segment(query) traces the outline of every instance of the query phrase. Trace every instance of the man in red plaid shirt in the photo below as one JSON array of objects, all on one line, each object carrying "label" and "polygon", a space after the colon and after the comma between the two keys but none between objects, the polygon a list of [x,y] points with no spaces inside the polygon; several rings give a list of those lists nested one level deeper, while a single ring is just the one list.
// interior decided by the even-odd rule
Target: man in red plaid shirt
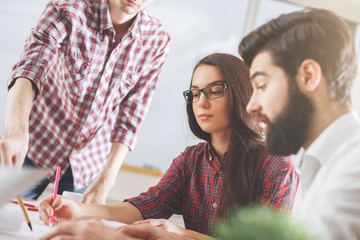
[{"label": "man in red plaid shirt", "polygon": [[[104,1],[84,0],[80,1],[62,0],[53,0],[46,7],[38,23],[26,41],[24,50],[19,61],[14,67],[10,75],[8,83],[9,90],[5,113],[5,125],[3,137],[0,143],[0,163],[17,167],[26,166],[33,166],[55,170],[57,166],[61,166],[61,178],[59,186],[59,194],[64,190],[84,192],[84,202],[104,203],[108,193],[113,185],[119,169],[129,149],[133,149],[136,139],[136,134],[147,111],[157,83],[160,71],[167,56],[169,37],[163,26],[144,9],[154,0],[112,0]],[[40,195],[50,181],[54,181],[54,174],[24,194],[25,197],[36,198]]]}]

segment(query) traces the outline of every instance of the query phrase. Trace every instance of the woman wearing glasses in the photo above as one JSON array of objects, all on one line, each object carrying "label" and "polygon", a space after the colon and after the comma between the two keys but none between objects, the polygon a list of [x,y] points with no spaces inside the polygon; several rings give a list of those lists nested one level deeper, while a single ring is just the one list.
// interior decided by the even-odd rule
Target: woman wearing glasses
[{"label": "woman wearing glasses", "polygon": [[[123,203],[115,205],[78,205],[70,200],[63,198],[56,198],[55,220],[61,221],[67,219],[90,217],[98,217],[109,220],[127,223],[133,223],[140,220],[159,218],[165,219],[174,214],[183,214],[186,229],[180,228],[166,220],[146,220],[137,223],[148,223],[165,228],[178,234],[202,238],[204,234],[212,234],[215,219],[224,219],[228,217],[230,208],[234,206],[241,207],[259,204],[270,208],[276,213],[290,213],[298,184],[298,177],[289,158],[273,156],[266,153],[256,120],[246,112],[246,105],[252,92],[249,76],[249,70],[239,58],[226,54],[213,54],[202,59],[196,66],[193,73],[190,89],[183,93],[187,104],[187,112],[191,131],[204,142],[188,147],[176,158],[160,182],[146,192],[134,198],[128,199]],[[40,213],[41,218],[46,224],[53,211],[50,205],[51,201],[51,195],[40,204],[41,208]]]}]

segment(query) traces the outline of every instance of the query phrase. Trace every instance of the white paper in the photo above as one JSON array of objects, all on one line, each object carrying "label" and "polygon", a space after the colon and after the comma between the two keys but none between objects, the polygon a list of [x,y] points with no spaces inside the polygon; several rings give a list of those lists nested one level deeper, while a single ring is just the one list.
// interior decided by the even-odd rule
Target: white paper
[{"label": "white paper", "polygon": [[13,198],[17,197],[26,190],[33,185],[44,178],[51,173],[51,170],[46,169],[30,168],[15,169],[6,167],[0,167],[0,206],[8,202]]},{"label": "white paper", "polygon": [[[31,223],[33,232],[31,231],[28,225],[25,220],[21,209],[19,205],[12,203],[7,203],[2,206],[0,212],[4,215],[0,215],[0,225],[1,223],[5,224],[0,227],[0,239],[13,240],[33,240],[38,239],[43,236],[51,230],[49,226],[44,224],[39,218],[38,212],[28,211],[28,213]],[[24,202],[32,204],[38,207],[39,202],[28,201],[24,201]],[[11,224],[16,224],[16,226],[12,226]],[[20,223],[18,222],[20,218]]]}]

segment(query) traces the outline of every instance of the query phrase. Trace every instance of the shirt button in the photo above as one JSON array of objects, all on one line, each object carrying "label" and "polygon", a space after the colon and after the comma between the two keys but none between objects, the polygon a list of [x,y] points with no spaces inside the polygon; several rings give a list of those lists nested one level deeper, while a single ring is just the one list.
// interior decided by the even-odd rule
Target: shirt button
[{"label": "shirt button", "polygon": [[213,208],[217,208],[218,204],[217,206],[217,203],[213,203],[212,207],[213,205]]},{"label": "shirt button", "polygon": [[80,137],[80,140],[83,141],[86,139],[84,137]]},{"label": "shirt button", "polygon": [[222,174],[222,170],[220,170],[217,172],[221,175]]}]

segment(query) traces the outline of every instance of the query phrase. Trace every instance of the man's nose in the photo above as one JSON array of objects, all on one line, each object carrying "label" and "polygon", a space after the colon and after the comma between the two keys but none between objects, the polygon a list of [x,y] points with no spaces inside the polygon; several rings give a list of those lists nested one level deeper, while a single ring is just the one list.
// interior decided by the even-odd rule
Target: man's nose
[{"label": "man's nose", "polygon": [[254,95],[255,94],[253,94],[250,99],[248,103],[246,108],[247,112],[251,114],[260,112],[262,109],[262,108],[258,101]]}]

